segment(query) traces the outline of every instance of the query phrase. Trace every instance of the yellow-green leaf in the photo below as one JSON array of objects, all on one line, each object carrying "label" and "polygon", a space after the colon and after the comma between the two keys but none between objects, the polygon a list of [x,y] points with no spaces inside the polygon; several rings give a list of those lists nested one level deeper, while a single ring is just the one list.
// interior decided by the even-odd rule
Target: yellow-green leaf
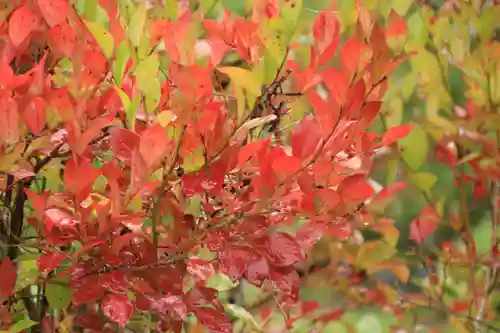
[{"label": "yellow-green leaf", "polygon": [[403,139],[399,140],[398,143],[403,159],[406,163],[411,169],[416,170],[421,166],[425,159],[429,148],[428,135],[426,131],[420,125],[416,123],[412,123],[412,127],[411,131],[408,136]]},{"label": "yellow-green leaf", "polygon": [[416,173],[410,173],[409,175],[409,179],[414,185],[418,187],[429,195],[430,195],[430,191],[432,187],[436,182],[437,181],[437,177],[433,174],[428,172],[418,172]]},{"label": "yellow-green leaf", "polygon": [[201,145],[200,147],[191,153],[185,156],[183,164],[181,165],[185,172],[192,172],[200,170],[201,168],[205,163],[204,149]]},{"label": "yellow-green leaf", "polygon": [[356,257],[356,263],[361,266],[365,267],[368,269],[373,268],[377,265],[391,258],[395,254],[396,250],[393,246],[384,241],[367,241],[360,246],[358,253]]},{"label": "yellow-green leaf", "polygon": [[120,98],[123,106],[123,108],[125,111],[125,112],[130,108],[131,102],[129,97],[128,96],[122,89],[115,85],[114,87]]},{"label": "yellow-green leaf", "polygon": [[133,46],[137,47],[139,45],[144,29],[146,21],[147,11],[146,5],[146,1],[142,1],[139,5],[135,10],[131,17],[128,28],[128,33],[129,39]]},{"label": "yellow-green leaf", "polygon": [[225,309],[232,315],[238,318],[247,324],[250,324],[255,329],[260,332],[262,329],[258,324],[252,315],[245,309],[235,304],[225,304]]},{"label": "yellow-green leaf", "polygon": [[96,41],[103,51],[104,55],[109,58],[113,55],[114,45],[114,40],[111,34],[103,27],[97,23],[89,21],[86,21],[85,23],[88,29]]},{"label": "yellow-green leaf", "polygon": [[127,62],[129,60],[130,56],[130,51],[126,42],[122,42],[119,46],[116,53],[116,58],[113,64],[113,73],[114,79],[119,88],[120,87],[121,87],[123,77]]},{"label": "yellow-green leaf", "polygon": [[218,70],[223,73],[229,76],[232,82],[237,86],[243,88],[255,96],[259,96],[261,92],[261,83],[252,72],[247,70],[243,68],[235,67],[219,67]]},{"label": "yellow-green leaf", "polygon": [[140,62],[135,71],[136,80],[138,88],[145,94],[147,95],[148,91],[156,88],[155,85],[154,80],[157,80],[157,75],[159,68],[159,59],[157,54],[153,53],[148,57]]}]

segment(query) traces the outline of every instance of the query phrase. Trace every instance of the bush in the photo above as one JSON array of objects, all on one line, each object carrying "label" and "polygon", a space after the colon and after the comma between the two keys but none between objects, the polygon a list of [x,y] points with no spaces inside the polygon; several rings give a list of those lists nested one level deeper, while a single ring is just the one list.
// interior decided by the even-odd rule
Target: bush
[{"label": "bush", "polygon": [[244,1],[15,0],[1,8],[0,61],[1,224],[0,327],[11,332],[111,332],[127,330],[145,332],[314,332],[380,332],[396,329],[500,331],[496,316],[498,275],[499,165],[500,45],[495,39],[495,17],[500,17],[498,3],[451,1],[437,8],[411,2],[272,0]]}]

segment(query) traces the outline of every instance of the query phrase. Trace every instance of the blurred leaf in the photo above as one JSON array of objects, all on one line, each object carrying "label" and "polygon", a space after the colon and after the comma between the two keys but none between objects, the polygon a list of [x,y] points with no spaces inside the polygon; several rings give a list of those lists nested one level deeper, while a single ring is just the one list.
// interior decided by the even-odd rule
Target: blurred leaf
[{"label": "blurred leaf", "polygon": [[373,314],[367,314],[363,316],[362,316],[355,325],[356,332],[359,333],[380,333],[384,332],[383,326],[381,324],[378,318],[378,317]]},{"label": "blurred leaf", "polygon": [[433,174],[428,172],[419,172],[415,173],[410,173],[408,177],[411,182],[425,192],[430,197],[431,189],[436,182],[437,181],[437,177]]},{"label": "blurred leaf", "polygon": [[356,257],[356,263],[364,267],[371,268],[378,264],[383,262],[391,258],[396,252],[395,248],[384,241],[369,241],[371,242],[366,242],[361,245],[360,246],[358,253]]},{"label": "blurred leaf", "polygon": [[259,331],[263,330],[262,329],[258,324],[252,315],[245,309],[235,304],[225,304],[225,308],[228,313],[234,316],[248,324],[249,324],[255,329]]},{"label": "blurred leaf", "polygon": [[323,333],[348,333],[349,331],[345,324],[339,321],[340,322],[331,322],[326,325],[321,331]]},{"label": "blurred leaf", "polygon": [[224,8],[229,10],[233,13],[238,15],[239,16],[244,16],[246,11],[245,0],[221,0],[221,3]]},{"label": "blurred leaf", "polygon": [[31,320],[29,317],[26,316],[21,319],[22,320],[17,321],[13,326],[12,325],[8,332],[11,333],[16,333],[24,331],[38,323],[36,322]]},{"label": "blurred leaf", "polygon": [[424,129],[417,123],[413,123],[411,132],[407,137],[399,141],[398,142],[403,159],[408,165],[411,169],[416,170],[421,166],[425,159],[426,159],[429,147],[428,135]]}]

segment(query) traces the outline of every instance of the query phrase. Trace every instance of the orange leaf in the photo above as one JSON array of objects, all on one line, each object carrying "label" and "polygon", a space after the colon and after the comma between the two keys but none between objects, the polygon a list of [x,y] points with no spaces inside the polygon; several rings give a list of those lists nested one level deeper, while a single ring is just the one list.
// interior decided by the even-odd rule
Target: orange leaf
[{"label": "orange leaf", "polygon": [[58,25],[51,28],[48,34],[49,40],[54,51],[59,54],[68,57],[72,55],[74,50],[76,37],[75,32],[71,25],[64,23],[62,25]]},{"label": "orange leaf", "polygon": [[33,96],[30,101],[27,105],[24,111],[23,116],[25,124],[27,125],[31,132],[35,134],[39,134],[45,125],[46,120],[45,109],[45,102],[42,98],[37,96]]},{"label": "orange leaf", "polygon": [[38,0],[37,3],[41,13],[48,25],[51,27],[65,23],[68,13],[69,9],[69,5],[66,0]]},{"label": "orange leaf", "polygon": [[406,124],[408,125],[403,125],[390,128],[387,131],[383,136],[381,145],[382,144],[383,146],[387,146],[398,140],[405,138],[410,132],[411,130],[411,124]]},{"label": "orange leaf", "polygon": [[159,124],[155,124],[155,125],[148,127],[141,135],[139,146],[139,151],[144,160],[149,170],[158,164],[168,151],[169,144],[168,135],[165,129]]},{"label": "orange leaf", "polygon": [[393,10],[392,9],[389,18],[389,25],[385,32],[387,38],[396,37],[398,37],[402,35],[406,35],[407,31],[407,26],[404,20],[398,13]]},{"label": "orange leaf", "polygon": [[419,244],[423,243],[423,241],[437,229],[440,220],[439,216],[435,210],[430,206],[426,206],[422,211],[419,217],[413,220],[410,226],[410,239]]},{"label": "orange leaf", "polygon": [[10,18],[9,23],[9,36],[13,45],[19,47],[28,37],[35,28],[37,23],[37,19],[36,17],[27,6],[22,6],[14,11]]}]

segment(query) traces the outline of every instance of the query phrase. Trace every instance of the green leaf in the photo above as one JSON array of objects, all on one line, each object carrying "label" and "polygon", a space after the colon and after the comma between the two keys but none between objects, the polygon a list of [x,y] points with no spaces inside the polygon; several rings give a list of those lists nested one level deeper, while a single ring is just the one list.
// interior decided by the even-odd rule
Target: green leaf
[{"label": "green leaf", "polygon": [[130,130],[135,131],[136,116],[142,98],[141,94],[137,94],[134,98],[132,102],[126,111],[126,113],[127,125]]},{"label": "green leaf", "polygon": [[374,268],[377,264],[381,263],[386,260],[390,259],[395,253],[396,249],[385,241],[379,240],[375,241],[368,241],[362,244],[360,247],[356,257],[356,263],[361,266],[365,267],[369,270],[370,268]]},{"label": "green leaf", "polygon": [[10,328],[8,332],[11,333],[16,333],[21,332],[37,324],[37,322],[31,320],[29,317],[25,316],[24,318],[17,322]]},{"label": "green leaf", "polygon": [[387,109],[387,113],[384,117],[386,125],[389,128],[401,125],[403,119],[403,115],[404,103],[400,96],[395,96],[387,102],[385,109]]},{"label": "green leaf", "polygon": [[159,104],[161,97],[161,86],[159,80],[156,78],[152,78],[149,83],[147,92],[145,93],[146,111],[149,113],[154,112],[157,108]]},{"label": "green leaf", "polygon": [[226,9],[228,9],[232,12],[240,16],[244,16],[246,11],[245,1],[243,0],[222,0],[221,2],[222,6]]},{"label": "green leaf", "polygon": [[303,4],[303,0],[289,0],[284,3],[280,8],[280,15],[284,22],[284,38],[283,42],[287,44],[289,43],[296,30],[297,20],[301,12]]},{"label": "green leaf", "polygon": [[183,164],[181,165],[185,172],[192,172],[200,170],[201,168],[205,163],[204,149],[201,145],[199,148],[189,154],[185,156]]},{"label": "green leaf", "polygon": [[397,0],[392,2],[391,4],[393,8],[399,15],[404,16],[408,11],[413,2],[413,0]]},{"label": "green leaf", "polygon": [[426,158],[429,147],[428,133],[417,123],[412,123],[412,129],[408,136],[403,139],[398,141],[401,153],[403,159],[409,167],[413,170],[417,170],[422,164]]},{"label": "green leaf", "polygon": [[220,292],[230,290],[238,286],[238,282],[234,282],[227,276],[223,274],[215,274],[210,277],[206,283],[206,286],[210,288],[214,289]]},{"label": "green leaf", "polygon": [[425,45],[427,42],[429,34],[427,25],[425,23],[420,13],[417,12],[410,16],[410,17],[407,21],[408,32],[408,36],[409,40],[417,44],[421,45]]},{"label": "green leaf", "polygon": [[57,280],[53,280],[58,283],[52,283],[49,281],[46,286],[46,295],[49,305],[53,309],[64,309],[68,307],[73,293],[73,289],[68,286],[61,280]]},{"label": "green leaf", "polygon": [[258,324],[252,315],[245,309],[235,304],[227,304],[224,306],[228,313],[236,317],[244,322],[253,326],[256,330],[261,331],[262,329]]},{"label": "green leaf", "polygon": [[86,26],[96,41],[103,51],[104,55],[109,59],[113,54],[114,44],[114,40],[111,34],[103,27],[97,23],[89,21],[85,21]]},{"label": "green leaf", "polygon": [[436,182],[437,181],[437,177],[433,174],[428,172],[418,172],[416,173],[412,173],[408,175],[410,182],[411,182],[422,190],[428,195],[430,196],[431,192],[431,189]]},{"label": "green leaf", "polygon": [[122,89],[115,85],[114,87],[118,94],[118,96],[119,96],[123,106],[123,108],[125,111],[126,112],[128,111],[131,105],[131,102],[129,97],[128,96]]},{"label": "green leaf", "polygon": [[347,333],[349,332],[347,327],[346,326],[346,325],[339,321],[337,322],[331,322],[326,325],[321,331],[323,333]]},{"label": "green leaf", "polygon": [[219,67],[218,70],[223,73],[229,76],[232,82],[237,86],[243,88],[255,96],[259,96],[261,92],[261,84],[254,73],[250,71],[243,68],[237,67]]},{"label": "green leaf", "polygon": [[136,47],[139,45],[141,38],[142,34],[143,34],[146,21],[147,15],[146,1],[141,1],[141,2],[132,15],[128,27],[128,33],[129,39],[133,46]]},{"label": "green leaf", "polygon": [[158,81],[157,76],[160,64],[158,55],[155,52],[148,57],[140,62],[135,70],[136,82],[139,89],[147,96],[149,90],[156,89],[154,80]]},{"label": "green leaf", "polygon": [[39,276],[39,272],[37,264],[36,259],[24,259],[19,261],[18,266],[18,273],[15,290],[17,291],[35,283]]},{"label": "green leaf", "polygon": [[355,325],[356,331],[356,332],[361,333],[383,333],[384,329],[377,316],[373,314],[366,314],[359,319]]},{"label": "green leaf", "polygon": [[122,82],[125,69],[128,61],[130,57],[130,51],[126,42],[122,42],[119,46],[116,53],[116,57],[113,66],[113,73],[114,79],[118,87],[121,87]]},{"label": "green leaf", "polygon": [[82,3],[79,7],[83,6],[84,10],[83,11],[85,15],[88,19],[92,21],[96,21],[97,13],[99,5],[98,0],[85,0],[80,2],[82,2]]},{"label": "green leaf", "polygon": [[185,209],[185,214],[189,214],[195,216],[193,217],[198,217],[200,216],[202,200],[201,196],[196,195],[190,198]]},{"label": "green leaf", "polygon": [[172,21],[174,21],[178,16],[178,10],[180,6],[179,5],[181,0],[165,0],[165,14],[166,18]]}]

